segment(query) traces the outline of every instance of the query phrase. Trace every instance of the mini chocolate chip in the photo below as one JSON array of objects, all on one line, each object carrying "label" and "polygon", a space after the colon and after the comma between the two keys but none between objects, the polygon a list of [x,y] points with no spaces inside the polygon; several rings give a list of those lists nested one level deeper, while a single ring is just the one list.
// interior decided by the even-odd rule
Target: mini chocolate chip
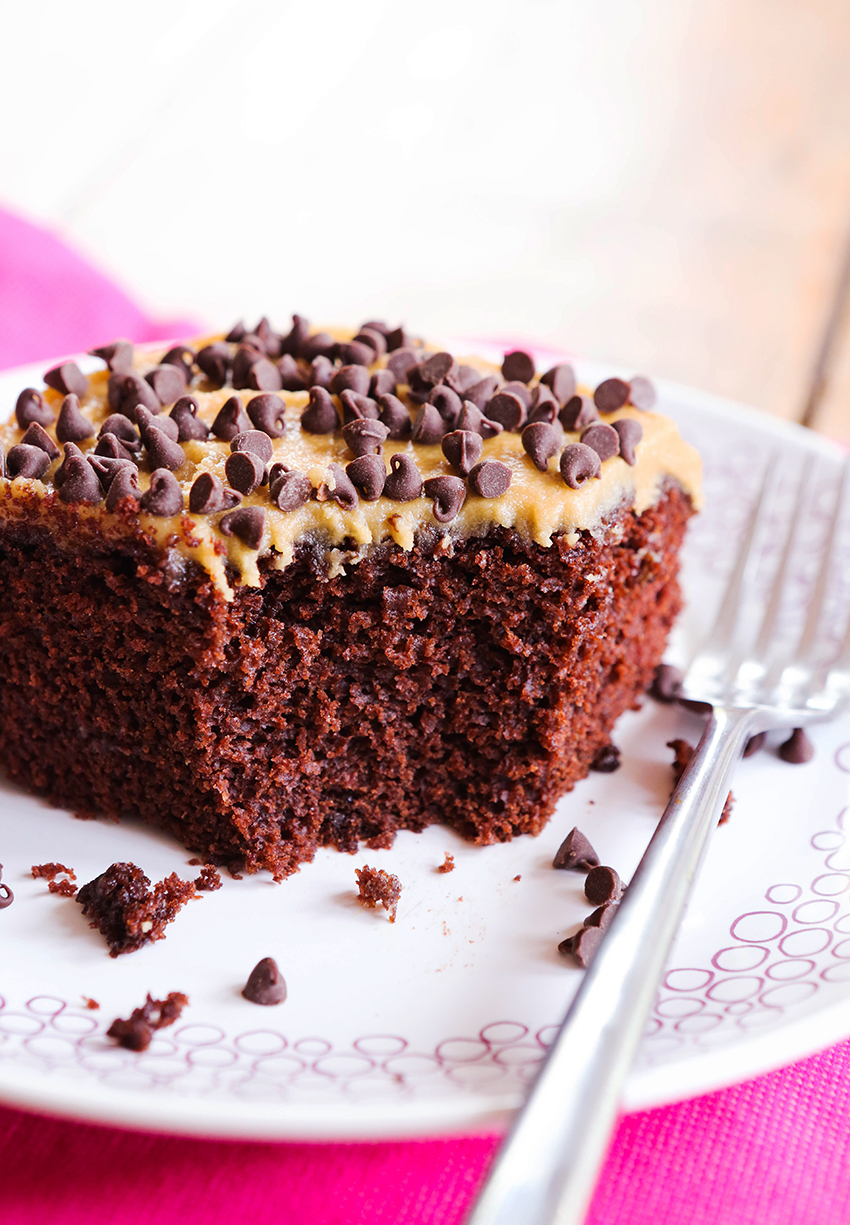
[{"label": "mini chocolate chip", "polygon": [[161,359],[161,365],[172,365],[183,373],[187,385],[192,377],[192,369],[195,357],[194,351],[186,346],[180,345],[169,350]]},{"label": "mini chocolate chip", "polygon": [[576,387],[575,373],[572,366],[567,363],[562,363],[553,367],[540,377],[540,383],[550,388],[559,404],[563,406],[575,395]]},{"label": "mini chocolate chip", "polygon": [[107,345],[87,351],[90,355],[95,356],[104,361],[110,372],[121,373],[127,373],[132,370],[134,357],[134,349],[132,344],[125,340],[119,340]]},{"label": "mini chocolate chip", "polygon": [[43,377],[47,386],[57,391],[64,396],[72,393],[83,397],[88,389],[88,378],[83,373],[75,362],[66,362],[47,371]]},{"label": "mini chocolate chip", "polygon": [[391,371],[387,369],[382,369],[374,372],[371,377],[369,388],[369,394],[373,399],[377,400],[383,395],[394,395],[397,388],[396,380]]},{"label": "mini chocolate chip", "polygon": [[767,732],[761,732],[749,738],[742,754],[744,758],[748,758],[763,748],[767,737]]},{"label": "mini chocolate chip", "polygon": [[325,389],[329,389],[335,373],[335,367],[332,361],[327,357],[320,355],[312,361],[307,381],[309,387],[321,387]]},{"label": "mini chocolate chip", "polygon": [[619,437],[620,454],[627,464],[633,466],[637,460],[635,450],[643,435],[643,429],[639,422],[632,418],[622,418],[612,423]]},{"label": "mini chocolate chip", "polygon": [[155,391],[144,379],[132,374],[111,374],[108,381],[108,401],[110,409],[133,419],[136,406],[141,405],[154,414],[160,414],[162,406]]},{"label": "mini chocolate chip", "polygon": [[334,370],[333,355],[335,351],[336,342],[332,336],[325,332],[317,332],[308,337],[299,348],[299,355],[302,359],[315,365],[316,360],[320,358]]},{"label": "mini chocolate chip", "polygon": [[168,469],[157,469],[151,475],[149,489],[140,497],[140,510],[157,517],[173,517],[183,512],[183,494],[180,484]]},{"label": "mini chocolate chip", "polygon": [[141,451],[141,439],[129,418],[119,413],[108,415],[101,426],[97,437],[102,438],[107,435],[114,435],[133,450]]},{"label": "mini chocolate chip", "polygon": [[418,368],[419,378],[426,387],[431,388],[443,382],[456,368],[456,364],[451,354],[447,352],[438,352],[421,363]]},{"label": "mini chocolate chip", "polygon": [[145,380],[153,389],[162,405],[172,404],[185,394],[187,381],[185,373],[182,367],[168,363],[153,368],[145,376]]},{"label": "mini chocolate chip", "polygon": [[277,368],[280,375],[282,389],[292,392],[305,390],[308,384],[304,375],[295,358],[288,354],[284,354],[277,363]]},{"label": "mini chocolate chip", "polygon": [[414,350],[403,348],[389,354],[386,365],[398,382],[406,383],[408,372],[418,364],[419,356]]},{"label": "mini chocolate chip", "polygon": [[391,471],[386,479],[383,492],[385,496],[395,501],[404,502],[415,500],[421,496],[422,490],[422,477],[413,457],[402,453],[393,455],[390,460]]},{"label": "mini chocolate chip", "polygon": [[379,420],[388,427],[389,433],[388,437],[393,440],[401,440],[410,436],[412,429],[412,424],[408,410],[402,401],[392,394],[382,394],[378,401],[380,410]]},{"label": "mini chocolate chip", "polygon": [[454,427],[459,430],[468,430],[478,434],[483,438],[491,438],[502,432],[503,426],[498,422],[490,421],[478,407],[470,401],[466,400],[462,402],[462,407]]},{"label": "mini chocolate chip", "polygon": [[302,348],[309,338],[310,332],[309,320],[295,313],[292,317],[292,326],[289,332],[280,338],[280,354],[287,353],[297,357],[301,355]]},{"label": "mini chocolate chip", "polygon": [[667,704],[675,702],[681,689],[682,682],[684,678],[681,670],[674,666],[666,663],[661,663],[656,667],[651,684],[648,689],[649,695],[656,701]]},{"label": "mini chocolate chip", "polygon": [[377,331],[364,326],[354,338],[354,343],[358,343],[370,347],[373,351],[372,361],[379,359],[386,354],[387,348],[385,335]]},{"label": "mini chocolate chip", "polygon": [[438,412],[449,428],[453,428],[462,407],[462,402],[458,394],[444,383],[432,389],[428,397],[428,401]]},{"label": "mini chocolate chip", "polygon": [[550,458],[556,455],[561,444],[561,433],[554,425],[541,422],[536,422],[528,425],[523,429],[521,437],[523,448],[541,472],[547,472]]},{"label": "mini chocolate chip", "polygon": [[240,319],[230,330],[227,334],[225,340],[231,343],[239,343],[244,337],[246,333],[246,328],[243,320]]},{"label": "mini chocolate chip", "polygon": [[562,453],[559,466],[561,474],[565,482],[570,488],[577,489],[581,488],[588,479],[601,477],[601,461],[596,451],[582,443],[569,443]]},{"label": "mini chocolate chip", "polygon": [[513,431],[519,430],[525,421],[527,413],[526,407],[522,400],[514,394],[500,391],[489,400],[484,410],[486,416],[489,420],[497,422],[506,430]]},{"label": "mini chocolate chip", "polygon": [[344,510],[354,510],[358,503],[358,496],[357,491],[353,483],[339,464],[331,463],[328,468],[329,482],[327,479],[319,486],[316,496],[319,502],[334,501]]},{"label": "mini chocolate chip", "polygon": [[351,421],[342,428],[342,436],[352,454],[356,457],[381,454],[382,446],[389,434],[388,427],[376,419],[361,418]]},{"label": "mini chocolate chip", "polygon": [[795,728],[788,740],[779,745],[778,754],[781,759],[791,764],[805,764],[814,757],[815,749],[805,732],[802,728]]},{"label": "mini chocolate chip", "polygon": [[456,393],[460,399],[465,398],[467,391],[478,383],[481,377],[480,371],[469,365],[459,365],[446,376],[444,385]]},{"label": "mini chocolate chip", "polygon": [[592,962],[604,938],[604,933],[601,928],[594,926],[582,926],[573,937],[559,945],[559,950],[564,953],[571,953],[580,967],[587,968]]},{"label": "mini chocolate chip", "polygon": [[489,461],[485,460],[474,467],[470,472],[468,478],[469,487],[472,492],[486,498],[494,498],[502,496],[506,493],[511,483],[511,471],[509,467],[500,461]]},{"label": "mini chocolate chip", "polygon": [[103,497],[100,483],[94,470],[76,445],[71,442],[64,444],[64,459],[62,464],[56,471],[53,479],[60,499],[67,503],[100,503]]},{"label": "mini chocolate chip", "polygon": [[309,433],[319,435],[333,433],[339,425],[339,417],[331,395],[323,386],[312,386],[309,393],[309,404],[302,414],[300,421],[302,429]]},{"label": "mini chocolate chip", "polygon": [[225,465],[225,472],[227,480],[230,486],[242,494],[247,496],[261,485],[266,474],[265,464],[258,454],[248,451],[236,451],[227,458]]},{"label": "mini chocolate chip", "polygon": [[41,479],[50,467],[51,460],[47,453],[40,448],[19,443],[11,447],[6,457],[6,469],[9,479],[20,477],[31,479]]},{"label": "mini chocolate chip", "polygon": [[132,460],[105,456],[94,453],[85,457],[97,475],[104,492],[108,491],[111,484],[118,472],[125,468],[136,470],[136,466]]},{"label": "mini chocolate chip", "polygon": [[17,424],[23,430],[34,421],[43,426],[51,425],[55,418],[55,414],[40,392],[33,388],[26,388],[19,395],[16,402],[15,413]]},{"label": "mini chocolate chip", "polygon": [[442,475],[425,480],[423,488],[425,496],[433,500],[432,514],[438,523],[447,523],[453,521],[459,513],[464,503],[466,496],[466,485],[461,478],[450,475]]},{"label": "mini chocolate chip", "polygon": [[412,440],[423,445],[434,445],[440,442],[446,431],[446,423],[435,406],[425,402],[419,408],[414,418],[412,432]]},{"label": "mini chocolate chip", "polygon": [[282,399],[274,393],[258,395],[249,400],[247,407],[248,416],[255,427],[273,438],[283,436],[285,429],[285,405]]},{"label": "mini chocolate chip", "polygon": [[308,476],[299,470],[288,470],[277,473],[272,481],[270,475],[270,499],[281,511],[290,512],[295,511],[307,503],[312,493],[312,485]]},{"label": "mini chocolate chip", "polygon": [[535,365],[533,357],[525,351],[516,350],[505,354],[501,369],[503,378],[507,380],[515,380],[527,384],[535,375]]},{"label": "mini chocolate chip", "polygon": [[442,451],[451,466],[463,477],[467,476],[475,465],[479,462],[483,448],[483,440],[479,434],[470,430],[458,429],[445,435],[442,440]]},{"label": "mini chocolate chip", "polygon": [[129,445],[116,435],[108,432],[100,438],[94,452],[96,456],[130,462],[139,467],[139,456],[141,449],[141,444],[134,446]]},{"label": "mini chocolate chip", "polygon": [[375,353],[369,345],[356,341],[338,343],[336,353],[343,366],[356,366],[367,368],[375,361]]},{"label": "mini chocolate chip", "polygon": [[620,757],[620,750],[614,744],[608,744],[599,750],[590,765],[590,769],[596,772],[607,773],[612,773],[619,769],[621,764]]},{"label": "mini chocolate chip", "polygon": [[147,451],[150,468],[155,469],[163,468],[174,470],[181,468],[186,461],[186,456],[180,444],[168,437],[166,433],[155,426],[150,426],[146,431],[144,438],[145,447]]},{"label": "mini chocolate chip", "polygon": [[527,411],[532,402],[532,391],[525,383],[513,380],[504,384],[499,390],[499,394],[508,394],[516,396],[522,403]]},{"label": "mini chocolate chip", "polygon": [[206,472],[198,476],[191,487],[189,497],[189,511],[195,514],[208,514],[229,509],[241,502],[241,497],[237,492],[227,488],[216,475]]},{"label": "mini chocolate chip", "polygon": [[580,431],[592,424],[600,421],[599,414],[594,403],[590,397],[575,395],[564,405],[559,414],[559,418],[565,430],[574,431]]},{"label": "mini chocolate chip", "polygon": [[587,872],[594,868],[599,866],[599,857],[585,835],[574,827],[564,840],[558,849],[553,860],[553,867],[557,869],[576,870]]},{"label": "mini chocolate chip", "polygon": [[[51,438],[38,422],[32,422],[22,437],[20,445],[34,446],[45,452],[51,461],[60,455],[59,449]],[[62,441],[73,441],[69,439]]]},{"label": "mini chocolate chip", "polygon": [[196,354],[195,362],[211,384],[215,387],[220,388],[226,383],[231,366],[231,360],[230,351],[227,345],[221,342],[216,342],[203,348]]},{"label": "mini chocolate chip", "polygon": [[363,500],[367,502],[374,502],[382,495],[386,478],[386,470],[383,458],[378,454],[364,453],[347,465],[345,471]]},{"label": "mini chocolate chip", "polygon": [[95,431],[93,424],[83,414],[80,409],[78,396],[70,393],[63,401],[56,424],[56,437],[60,443],[81,441],[94,435]]},{"label": "mini chocolate chip", "polygon": [[162,433],[166,435],[172,442],[177,442],[179,437],[179,425],[169,417],[152,415],[144,406],[138,405],[134,413],[134,419],[138,427],[143,443],[147,444],[147,431],[154,426]]},{"label": "mini chocolate chip", "polygon": [[602,461],[615,457],[619,452],[619,434],[609,425],[599,422],[589,426],[582,431],[580,438],[580,442],[596,451]]},{"label": "mini chocolate chip", "polygon": [[340,398],[344,424],[361,419],[368,419],[377,420],[379,415],[378,404],[368,396],[357,393],[350,389],[346,389],[341,394]]},{"label": "mini chocolate chip", "polygon": [[644,411],[650,411],[654,406],[657,399],[656,390],[652,382],[644,376],[637,375],[632,378],[629,385],[629,401],[634,407]]},{"label": "mini chocolate chip", "polygon": [[182,443],[192,440],[205,441],[209,438],[209,429],[205,422],[197,416],[199,405],[197,400],[192,396],[184,396],[179,398],[172,408],[168,418],[177,425],[178,432],[176,440]]},{"label": "mini chocolate chip", "polygon": [[241,995],[249,1001],[262,1006],[274,1006],[283,1003],[287,996],[286,984],[274,959],[266,956],[252,969]]},{"label": "mini chocolate chip", "polygon": [[108,512],[113,513],[118,510],[119,505],[124,499],[131,498],[138,502],[141,496],[141,491],[138,484],[137,469],[131,465],[124,465],[115,475],[110,484],[105,501],[105,508]]},{"label": "mini chocolate chip", "polygon": [[630,390],[629,384],[618,378],[609,378],[598,385],[594,393],[594,402],[600,412],[609,413],[621,408],[628,402]]},{"label": "mini chocolate chip", "polygon": [[211,429],[214,436],[223,441],[231,441],[235,436],[252,428],[252,421],[245,413],[242,402],[239,396],[234,395],[227,400],[212,423]]},{"label": "mini chocolate chip", "polygon": [[234,536],[250,549],[255,551],[259,549],[261,545],[266,521],[266,513],[260,506],[239,507],[224,515],[219,521],[218,526],[220,531],[227,536]]},{"label": "mini chocolate chip", "polygon": [[614,869],[606,866],[598,866],[591,869],[585,881],[585,895],[592,904],[599,906],[610,901],[619,899],[623,892],[623,885],[618,875]]},{"label": "mini chocolate chip", "polygon": [[331,382],[330,389],[334,394],[341,395],[344,391],[349,390],[361,395],[367,395],[371,379],[368,369],[360,365],[345,365],[336,371]]},{"label": "mini chocolate chip", "polygon": [[495,376],[486,376],[464,391],[463,400],[471,403],[481,410],[497,391],[500,385],[500,379]]},{"label": "mini chocolate chip", "polygon": [[273,445],[270,438],[265,432],[258,430],[247,430],[234,437],[230,443],[231,452],[249,452],[254,454],[262,461],[263,465],[267,464],[271,461],[273,453]]}]

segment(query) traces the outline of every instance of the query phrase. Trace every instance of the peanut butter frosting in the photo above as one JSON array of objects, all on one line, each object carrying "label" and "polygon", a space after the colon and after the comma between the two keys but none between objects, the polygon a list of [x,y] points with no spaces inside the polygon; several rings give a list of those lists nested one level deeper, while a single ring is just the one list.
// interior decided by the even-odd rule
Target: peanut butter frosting
[{"label": "peanut butter frosting", "polygon": [[[325,552],[330,578],[386,540],[410,551],[417,533],[427,528],[448,539],[484,535],[494,526],[509,528],[546,549],[556,534],[575,544],[581,531],[601,532],[624,506],[639,514],[656,502],[669,482],[682,487],[698,510],[702,500],[700,459],[669,418],[640,406],[655,400],[647,380],[608,380],[593,392],[578,387],[566,364],[538,377],[528,354],[508,354],[500,370],[476,357],[455,359],[375,323],[352,333],[313,333],[297,317],[289,337],[276,335],[264,319],[253,334],[240,329],[172,350],[131,350],[125,341],[96,352],[112,367],[86,376],[71,362],[46,373],[47,390],[21,394],[13,421],[0,429],[0,514],[36,514],[49,529],[57,493],[83,520],[97,518],[101,536],[126,535],[128,517],[159,549],[176,551],[205,570],[224,599],[232,600],[235,585],[260,586],[259,559],[270,557],[280,570],[291,564],[297,545],[307,541]],[[187,396],[201,436],[175,441],[176,404]],[[310,432],[301,418],[310,407],[327,411],[331,402],[337,416],[326,433]],[[77,495],[66,475],[81,456],[98,472],[100,486],[84,479]],[[126,500],[107,506],[109,483],[119,468],[127,468]],[[355,367],[364,366],[370,394],[338,390]],[[270,418],[269,441],[259,448],[245,436]],[[243,492],[233,487],[237,468],[227,462],[240,447],[250,452],[239,469]],[[117,416],[127,440],[102,444]],[[238,410],[237,395],[245,414],[228,430],[221,421]],[[148,496],[153,480],[169,490],[169,498]],[[457,457],[474,442],[471,470]],[[140,379],[145,405],[131,403]],[[398,425],[399,401],[410,416]],[[262,415],[275,396],[283,404]]]}]

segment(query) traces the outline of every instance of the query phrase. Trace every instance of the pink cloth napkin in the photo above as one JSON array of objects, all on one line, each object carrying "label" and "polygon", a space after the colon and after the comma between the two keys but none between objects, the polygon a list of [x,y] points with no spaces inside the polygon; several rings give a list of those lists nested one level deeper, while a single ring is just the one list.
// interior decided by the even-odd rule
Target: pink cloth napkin
[{"label": "pink cloth napkin", "polygon": [[[133,1225],[147,1219],[162,1225],[228,1225],[248,1219],[255,1225],[461,1225],[499,1142],[496,1136],[362,1145],[259,1144],[168,1138],[37,1117],[0,1107],[0,1225]],[[850,1043],[843,1043],[804,1061],[742,1085],[665,1108],[633,1114],[621,1119],[591,1210],[588,1225],[849,1225],[850,1206]],[[118,288],[51,234],[0,210],[0,368],[80,351],[122,336],[135,341],[162,339],[192,329],[187,323],[150,321]]]}]

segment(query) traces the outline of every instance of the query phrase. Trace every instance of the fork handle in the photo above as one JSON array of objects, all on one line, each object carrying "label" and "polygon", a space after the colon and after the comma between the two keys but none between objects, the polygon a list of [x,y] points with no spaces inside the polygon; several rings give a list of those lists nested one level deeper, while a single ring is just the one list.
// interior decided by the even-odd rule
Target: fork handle
[{"label": "fork handle", "polygon": [[491,1170],[467,1225],[579,1225],[584,1219],[616,1117],[621,1090],[639,1044],[700,861],[727,794],[729,779],[758,717],[752,710],[714,708],[694,755],[671,798],[613,920],[552,1045],[540,1073]]}]

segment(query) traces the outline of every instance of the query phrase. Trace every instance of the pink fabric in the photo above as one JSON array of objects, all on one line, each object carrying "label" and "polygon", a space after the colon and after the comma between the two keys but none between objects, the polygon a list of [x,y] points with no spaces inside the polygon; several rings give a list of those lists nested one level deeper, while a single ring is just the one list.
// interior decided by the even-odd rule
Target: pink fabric
[{"label": "pink fabric", "polygon": [[[256,1144],[164,1138],[36,1117],[0,1107],[0,1223],[12,1225],[132,1225],[147,1219],[162,1225],[228,1225],[248,1219],[255,1225],[461,1225],[499,1141],[494,1137],[360,1145]],[[590,1213],[589,1225],[847,1225],[850,1215],[850,1043],[844,1043],[793,1066],[724,1091],[661,1109],[629,1115],[621,1121]],[[87,349],[121,335],[138,342],[176,335],[191,324],[151,322],[125,295],[54,236],[0,210],[0,367]]]}]

